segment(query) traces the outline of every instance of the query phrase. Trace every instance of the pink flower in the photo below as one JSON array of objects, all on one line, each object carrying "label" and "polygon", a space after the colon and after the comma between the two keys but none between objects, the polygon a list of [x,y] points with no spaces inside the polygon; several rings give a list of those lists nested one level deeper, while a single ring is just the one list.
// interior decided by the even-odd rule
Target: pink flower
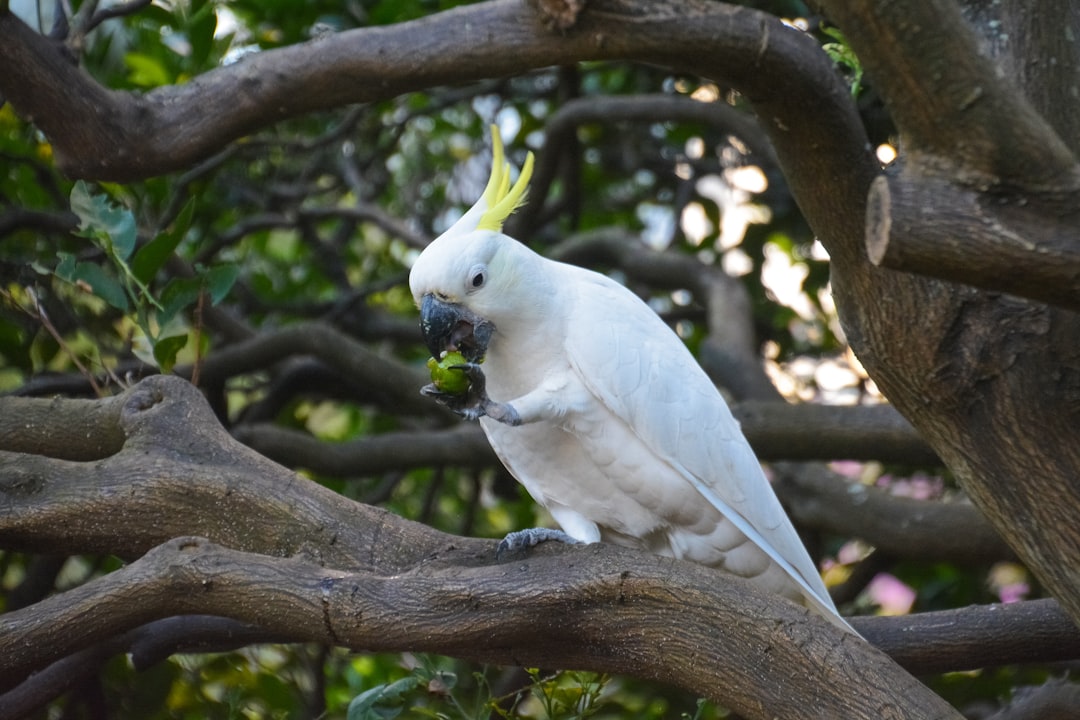
[{"label": "pink flower", "polygon": [[884,615],[904,615],[910,612],[916,598],[915,590],[892,575],[887,573],[879,573],[868,585],[866,591],[872,601],[880,607],[880,613]]}]

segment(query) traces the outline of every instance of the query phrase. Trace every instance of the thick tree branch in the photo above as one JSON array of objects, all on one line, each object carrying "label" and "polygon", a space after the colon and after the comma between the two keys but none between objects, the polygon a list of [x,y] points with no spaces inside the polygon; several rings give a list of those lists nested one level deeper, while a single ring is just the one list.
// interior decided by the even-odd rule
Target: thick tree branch
[{"label": "thick tree branch", "polygon": [[819,0],[829,17],[841,27],[877,90],[881,93],[901,134],[901,143],[915,162],[935,165],[971,185],[999,185],[1049,191],[1065,185],[1076,189],[1080,181],[1075,158],[1055,131],[1025,99],[1023,92],[999,69],[995,60],[984,53],[978,38],[953,0],[906,0],[884,4],[867,0]]},{"label": "thick tree branch", "polygon": [[776,464],[774,485],[792,518],[799,526],[830,532],[841,536],[862,538],[890,556],[904,559],[937,558],[966,564],[987,563],[1013,557],[1013,552],[977,508],[965,502],[926,501],[893,496],[877,488],[847,482],[822,466]]},{"label": "thick tree branch", "polygon": [[[145,623],[178,614],[214,614],[257,625],[273,638],[331,642],[356,648],[427,650],[494,662],[544,664],[626,672],[670,682],[713,697],[751,717],[792,714],[801,692],[786,683],[781,697],[761,696],[750,675],[783,672],[842,717],[869,717],[856,687],[900,693],[913,716],[948,716],[884,660],[804,610],[711,570],[610,546],[544,548],[504,564],[495,563],[492,542],[449,536],[348,500],[300,478],[240,446],[220,428],[196,389],[176,378],[154,376],[116,398],[98,401],[16,401],[22,414],[33,417],[33,405],[50,408],[49,423],[62,424],[65,410],[118,427],[125,437],[121,448],[102,447],[105,457],[76,462],[8,451],[0,456],[4,513],[0,514],[0,542],[4,547],[106,552],[132,558],[158,544],[162,546],[124,570],[0,619],[0,676],[16,681],[27,673]],[[194,529],[236,550],[168,539]],[[646,624],[642,635],[607,631],[638,620]],[[906,631],[890,641],[900,645],[926,641]],[[866,619],[857,625],[866,632],[880,620]],[[105,408],[97,416],[86,413],[93,405]],[[999,630],[982,630],[984,638],[994,638]],[[955,663],[980,662],[954,655]]]},{"label": "thick tree branch", "polygon": [[[0,547],[61,555],[98,552],[132,558],[173,537],[196,532],[236,548],[277,555],[305,554],[340,568],[409,566],[437,548],[440,534],[422,525],[399,519],[380,509],[345,501],[336,493],[303,479],[233,440],[218,423],[203,397],[186,380],[154,375],[117,397],[101,401],[0,399],[0,419],[14,418],[8,407],[24,412],[30,403],[51,406],[47,421],[36,421],[42,436],[51,427],[73,426],[63,417],[93,418],[97,425],[83,426],[84,432],[110,437],[119,432],[125,437],[121,449],[103,445],[95,458],[88,447],[79,451],[79,462],[39,454],[53,449],[51,442],[23,444],[23,452],[0,449]],[[463,539],[459,545],[488,549],[489,542]]]},{"label": "thick tree branch", "polygon": [[[244,373],[267,368],[287,358],[299,355],[312,355],[337,371],[357,389],[364,389],[372,402],[393,406],[398,411],[411,414],[438,415],[431,402],[419,394],[418,388],[428,382],[426,371],[388,359],[328,325],[316,322],[289,326],[274,332],[264,333],[220,349],[204,361],[201,367],[201,377],[204,382],[214,384]],[[190,368],[178,368],[179,374],[190,375]],[[454,417],[448,410],[440,414],[448,420]],[[416,335],[419,340],[418,325]]]},{"label": "thick tree branch", "polygon": [[[1080,211],[1080,167],[1067,145],[983,48],[992,44],[981,41],[950,0],[882,4],[869,2],[822,2],[831,18],[843,28],[877,89],[881,92],[901,133],[902,170],[886,179],[878,178],[870,189],[866,241],[870,260],[884,267],[1015,294],[1072,309],[1080,308],[1080,256],[1077,252]],[[1001,21],[982,23],[991,38],[1006,41],[994,34]],[[1016,32],[1017,42],[1024,43],[1030,32]]]},{"label": "thick tree branch", "polygon": [[[1080,257],[1077,253],[1080,197],[1075,180],[1061,183],[1062,187],[1044,193],[1041,176],[1035,184],[1010,176],[1001,177],[1003,188],[986,192],[986,183],[973,184],[950,170],[947,177],[916,155],[902,162],[903,171],[878,180],[871,189],[867,241],[871,261],[886,267],[1002,291],[1076,310],[1080,293]],[[965,3],[966,27],[993,56],[979,63],[979,71],[987,75],[997,65],[994,81],[1007,78],[1008,102],[1020,102],[1022,92],[1075,155],[1080,148],[1077,122],[1080,94],[1074,89],[1080,57],[1067,27],[1080,23],[1080,8],[1067,1]],[[975,117],[974,130],[991,133],[1001,124],[1030,136],[1029,143],[1039,144],[1048,132],[1034,131],[1011,112],[986,125]],[[951,145],[948,133],[963,134],[969,143],[978,140],[954,117],[938,117],[934,136]],[[1009,139],[995,136],[982,141],[995,143],[995,152],[1013,159],[1024,157]],[[1042,173],[1039,155],[1023,160]],[[938,50],[951,56],[960,49],[949,43]],[[905,111],[920,114],[925,109],[904,104]],[[923,55],[916,49],[915,61],[922,61]],[[915,67],[920,80],[929,77]],[[980,162],[988,154],[980,150]]]},{"label": "thick tree branch", "polygon": [[[805,189],[823,176],[834,179],[833,193],[849,193],[861,179],[854,158],[869,159],[859,121],[830,62],[811,38],[758,11],[692,0],[661,5],[623,0],[596,0],[565,33],[550,30],[524,0],[497,0],[449,11],[402,25],[359,29],[252,56],[177,86],[160,88],[144,96],[106,91],[60,56],[59,51],[8,13],[0,14],[0,62],[14,70],[0,77],[0,90],[47,134],[65,171],[74,176],[127,180],[164,173],[190,164],[220,149],[225,143],[275,121],[320,109],[390,97],[417,89],[524,72],[535,68],[590,59],[637,59],[720,79],[739,88],[751,101],[772,134],[778,156],[785,158],[789,176],[803,177]],[[807,107],[815,108],[815,123],[806,122]]]},{"label": "thick tree branch", "polygon": [[1063,142],[1070,147],[1075,157],[1080,157],[1080,93],[1073,90],[1080,75],[1080,51],[1072,28],[1080,26],[1080,5],[1070,0],[1040,0],[1036,3],[1025,0],[1004,0],[994,3],[962,0],[961,5],[970,27],[978,33],[989,54],[997,60],[1004,77],[1009,78],[1054,129]]},{"label": "thick tree branch", "polygon": [[[192,612],[216,614],[241,621],[290,627],[294,637],[372,651],[419,650],[502,664],[583,668],[630,674],[671,683],[712,698],[748,718],[799,717],[810,700],[847,718],[880,718],[881,702],[892,706],[896,718],[958,718],[954,710],[875,649],[792,604],[748,588],[745,582],[696,566],[606,546],[544,548],[506,566],[462,567],[460,554],[453,550],[394,576],[324,569],[303,560],[237,552],[197,538],[181,538],[164,543],[127,567],[28,609],[0,617],[0,642],[6,678],[18,678],[60,656],[156,618]],[[760,677],[787,677],[776,693],[762,687]],[[636,627],[635,633],[611,632],[617,627]],[[852,688],[872,688],[873,693],[852,692]]]},{"label": "thick tree branch", "polygon": [[[1080,648],[1080,632],[1057,602],[1049,599],[1009,604],[998,604],[924,613],[892,618],[886,622],[858,626],[869,641],[889,654],[913,674],[926,675],[962,670],[965,663],[974,663],[969,669],[1007,664],[1035,662],[1042,663],[1075,659]],[[934,642],[921,644],[907,643],[901,640],[907,633],[933,635]],[[991,643],[983,642],[990,637],[995,638]]]},{"label": "thick tree branch", "polygon": [[995,291],[1001,291],[1080,311],[1080,193],[1023,194],[979,192],[959,185],[947,178],[913,169],[878,177],[870,187],[866,241],[870,261],[889,269],[913,272]]},{"label": "thick tree branch", "polygon": [[[1080,503],[1080,491],[1073,480],[1080,462],[1075,399],[1080,391],[1080,322],[1076,313],[1008,295],[876,267],[866,259],[865,226],[854,233],[834,223],[839,236],[818,230],[832,257],[833,291],[848,340],[873,379],[943,458],[978,507],[1075,620],[1080,623],[1080,537],[1074,515]],[[1075,197],[1079,186],[1074,157],[1038,113],[1060,114],[1046,105],[1049,98],[1069,93],[1071,85],[1040,86],[1027,98],[988,55],[1002,52],[1011,64],[1040,62],[1040,56],[1013,54],[1046,34],[1075,36],[1080,29],[1077,13],[1052,14],[1045,5],[1028,4],[1029,27],[1009,27],[1032,35],[1014,42],[980,44],[949,2],[848,3],[828,1],[820,3],[842,28],[875,84],[880,84],[902,134],[901,162],[912,183],[929,176],[982,196],[979,202],[991,207],[996,194],[1015,199],[1019,208],[1024,195]],[[941,220],[931,211],[918,220],[914,202],[908,216],[895,222],[931,225]],[[1074,213],[1067,208],[1050,220],[1050,227]],[[856,243],[858,255],[846,252],[847,243]],[[895,224],[889,244],[898,240]]]},{"label": "thick tree branch", "polygon": [[127,396],[116,396],[98,401],[70,400],[58,398],[49,402],[37,398],[7,397],[0,399],[4,411],[0,415],[0,449],[7,452],[40,455],[60,460],[83,461],[102,459],[116,453],[124,446],[125,434],[120,424],[120,418]]},{"label": "thick tree branch", "polygon": [[[762,461],[791,460],[873,460],[911,465],[936,465],[941,463],[903,418],[890,406],[853,406],[795,405],[779,402],[743,402],[731,408],[757,455]],[[325,443],[306,433],[266,423],[236,425],[233,429],[234,437],[265,456],[290,467],[311,469],[317,473],[338,476],[373,475],[391,470],[440,465],[471,467],[490,467],[499,463],[477,424],[461,423],[448,429],[404,431],[373,435],[346,442]]]},{"label": "thick tree branch", "polygon": [[776,402],[744,401],[732,405],[732,411],[759,458],[766,461],[785,460],[871,460],[909,465],[940,465],[940,460],[908,423],[891,405],[856,406],[833,406]]}]

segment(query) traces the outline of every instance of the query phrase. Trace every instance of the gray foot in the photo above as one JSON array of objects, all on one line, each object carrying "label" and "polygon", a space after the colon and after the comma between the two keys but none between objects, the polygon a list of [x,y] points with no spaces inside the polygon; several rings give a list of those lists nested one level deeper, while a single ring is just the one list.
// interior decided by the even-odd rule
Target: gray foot
[{"label": "gray foot", "polygon": [[496,559],[500,559],[508,554],[517,554],[522,553],[540,543],[548,541],[555,541],[570,544],[582,544],[561,530],[545,528],[530,528],[509,533],[499,544],[496,550]]}]

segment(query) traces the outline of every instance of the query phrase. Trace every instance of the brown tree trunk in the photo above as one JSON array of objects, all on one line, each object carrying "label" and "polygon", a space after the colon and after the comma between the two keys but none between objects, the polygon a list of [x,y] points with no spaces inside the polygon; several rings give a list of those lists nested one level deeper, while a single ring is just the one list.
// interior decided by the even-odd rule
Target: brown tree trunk
[{"label": "brown tree trunk", "polygon": [[[980,271],[985,250],[1004,240],[1005,225],[984,217],[992,209],[1029,243],[1030,273],[1037,278],[1042,256],[1040,242],[1059,242],[1066,218],[1077,218],[1080,176],[1075,159],[1080,102],[1075,91],[1078,55],[1075,43],[1062,47],[1061,38],[1080,29],[1075,3],[1001,3],[1001,15],[968,24],[952,3],[917,1],[881,5],[869,2],[823,2],[828,14],[843,28],[886,101],[901,132],[900,160],[874,187],[866,237],[872,250],[881,242],[882,223],[891,225],[890,244],[928,237],[943,258],[966,255],[973,281],[994,276]],[[832,234],[822,238],[833,255],[833,289],[850,342],[873,378],[937,451],[978,506],[1078,623],[1080,615],[1080,317],[1075,312],[1011,295],[871,266],[860,245]],[[1011,258],[1017,278],[1029,271],[1021,253]],[[1012,278],[998,289],[1018,291],[1024,284]],[[1068,63],[1071,73],[1036,71]],[[1076,246],[1077,224],[1071,223],[1071,245]],[[941,261],[951,272],[961,261]],[[948,198],[972,198],[949,206]],[[1024,67],[1022,76],[1004,71]],[[889,205],[882,197],[903,198]]]}]

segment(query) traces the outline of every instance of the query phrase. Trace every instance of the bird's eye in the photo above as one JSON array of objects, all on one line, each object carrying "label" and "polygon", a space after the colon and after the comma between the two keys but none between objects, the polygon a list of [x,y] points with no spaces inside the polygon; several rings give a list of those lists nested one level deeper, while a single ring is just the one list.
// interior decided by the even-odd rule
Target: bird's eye
[{"label": "bird's eye", "polygon": [[469,275],[469,285],[471,289],[479,289],[486,283],[486,267],[482,264],[477,264],[471,269]]}]

